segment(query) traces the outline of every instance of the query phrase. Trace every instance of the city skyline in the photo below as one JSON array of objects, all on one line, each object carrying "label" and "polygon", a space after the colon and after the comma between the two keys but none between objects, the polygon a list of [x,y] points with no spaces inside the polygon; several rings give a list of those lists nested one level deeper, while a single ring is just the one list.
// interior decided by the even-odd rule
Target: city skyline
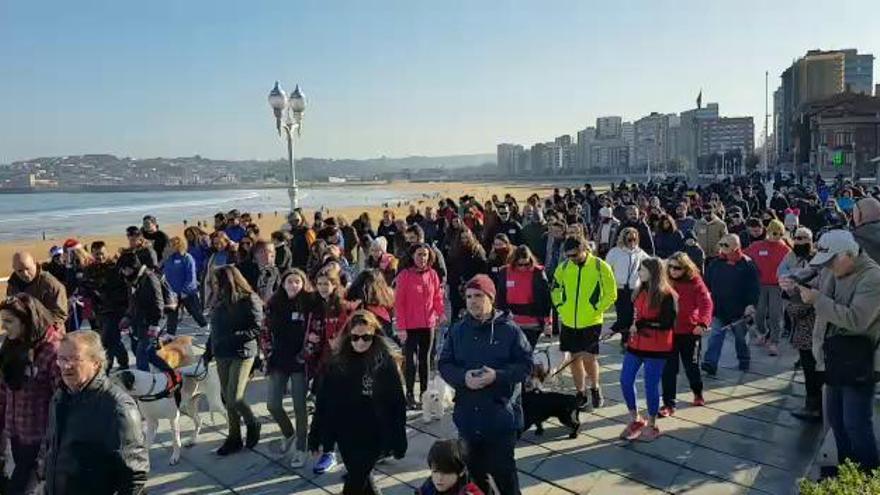
[{"label": "city skyline", "polygon": [[283,154],[265,97],[276,78],[289,90],[299,82],[309,101],[297,156],[332,158],[490,153],[502,142],[533,144],[591,126],[599,116],[618,115],[631,122],[654,112],[665,114],[692,108],[701,88],[704,102],[719,102],[728,116],[753,116],[755,133],[763,136],[764,72],[769,70],[771,98],[783,70],[808,50],[854,48],[864,53],[877,53],[880,40],[870,21],[880,9],[871,1],[853,1],[835,7],[834,22],[828,22],[826,5],[818,2],[751,2],[723,5],[680,2],[673,8],[642,2],[629,6],[600,6],[568,1],[551,7],[514,2],[480,6],[461,1],[437,6],[415,6],[402,2],[316,4],[299,2],[257,8],[228,2],[147,5],[5,4],[0,8],[0,63],[7,73],[0,77],[0,164],[40,156],[106,153],[137,157],[201,155],[226,159],[275,159]]}]

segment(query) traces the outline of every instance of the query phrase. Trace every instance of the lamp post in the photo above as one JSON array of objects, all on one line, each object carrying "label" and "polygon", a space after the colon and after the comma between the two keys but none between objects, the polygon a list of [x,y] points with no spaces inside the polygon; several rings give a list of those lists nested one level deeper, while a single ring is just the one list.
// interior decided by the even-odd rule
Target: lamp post
[{"label": "lamp post", "polygon": [[280,136],[285,136],[287,140],[288,159],[290,168],[290,178],[288,192],[292,211],[298,208],[298,188],[297,184],[294,157],[294,135],[299,136],[301,131],[302,119],[305,108],[305,99],[298,85],[288,97],[277,81],[268,96],[268,102],[273,111],[276,121],[276,129]]}]

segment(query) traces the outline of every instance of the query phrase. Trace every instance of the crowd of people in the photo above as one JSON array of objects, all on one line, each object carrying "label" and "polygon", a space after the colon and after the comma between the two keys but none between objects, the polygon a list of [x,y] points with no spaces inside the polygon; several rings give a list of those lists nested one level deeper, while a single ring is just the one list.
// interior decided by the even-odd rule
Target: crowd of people
[{"label": "crowd of people", "polygon": [[[520,493],[513,450],[523,427],[522,388],[534,370],[533,354],[542,338],[558,342],[573,379],[576,407],[585,412],[605,405],[600,378],[600,343],[619,333],[623,361],[619,384],[631,418],[620,437],[649,442],[661,435],[661,419],[677,413],[677,373],[683,367],[696,407],[705,405],[703,373],[715,377],[726,336],[732,334],[740,370],[749,371],[752,349],[777,357],[783,344],[796,348],[806,384],[806,403],[793,415],[806,421],[827,421],[834,433],[840,461],[849,458],[868,470],[880,466],[872,423],[874,388],[880,374],[880,266],[880,203],[877,191],[838,179],[830,184],[818,177],[802,184],[778,178],[770,189],[755,175],[694,187],[679,179],[643,184],[615,184],[601,192],[587,184],[541,196],[442,199],[436,207],[412,205],[402,218],[389,208],[376,223],[366,212],[353,221],[319,212],[310,219],[296,209],[282,228],[266,236],[249,213],[217,213],[212,230],[198,224],[169,239],[152,215],[126,230],[127,247],[114,254],[101,239],[85,247],[74,238],[51,250],[48,262],[38,263],[32,253],[16,252],[0,316],[4,342],[0,350],[0,431],[10,443],[15,466],[4,493],[36,493],[40,485],[51,494],[142,492],[150,468],[136,404],[106,374],[130,366],[166,374],[169,391],[180,386],[182,376],[156,353],[164,342],[173,339],[185,314],[210,335],[201,362],[216,363],[228,416],[228,435],[215,454],[225,457],[260,443],[260,424],[247,400],[247,387],[256,369],[268,377],[266,403],[283,436],[274,449],[296,469],[310,462],[318,475],[345,464],[345,494],[379,493],[370,475],[378,462],[407,455],[406,411],[415,409],[436,374],[455,391],[453,418],[460,438],[437,441],[427,459],[432,473],[419,494]],[[643,369],[645,407],[639,407],[635,379]],[[282,402],[291,395],[293,422]],[[611,308],[617,317],[606,325]]]}]

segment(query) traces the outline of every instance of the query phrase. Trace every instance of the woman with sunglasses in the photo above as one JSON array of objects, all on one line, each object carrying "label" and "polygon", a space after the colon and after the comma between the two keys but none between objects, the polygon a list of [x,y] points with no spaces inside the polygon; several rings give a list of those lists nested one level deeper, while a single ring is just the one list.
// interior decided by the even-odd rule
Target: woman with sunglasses
[{"label": "woman with sunglasses", "polygon": [[[665,363],[674,350],[674,332],[677,310],[677,295],[670,284],[661,259],[652,257],[642,261],[637,273],[641,283],[633,297],[635,320],[630,330],[630,336],[627,342],[620,378],[620,383],[623,396],[631,417],[631,421],[621,434],[620,438],[632,441],[637,439],[649,442],[657,438],[661,434],[655,422],[659,414],[660,398],[660,384]],[[644,366],[644,384],[648,416],[646,420],[640,413],[637,406],[635,383],[637,372]]]},{"label": "woman with sunglasses", "polygon": [[371,473],[376,463],[385,452],[391,452],[396,459],[404,458],[407,448],[406,425],[406,405],[399,372],[393,355],[381,334],[380,324],[371,312],[360,310],[352,314],[343,330],[338,349],[334,352],[316,396],[316,409],[309,435],[309,448],[315,457],[337,444],[347,472],[342,494],[370,494],[381,493],[373,484]]},{"label": "woman with sunglasses", "polygon": [[713,304],[710,293],[703,280],[697,267],[686,253],[677,252],[670,257],[667,263],[668,275],[673,288],[678,295],[678,309],[674,328],[673,345],[673,353],[667,358],[662,377],[663,405],[658,412],[661,417],[671,416],[675,413],[677,380],[680,362],[683,367],[693,394],[693,406],[705,406],[705,401],[702,394],[703,386],[699,364],[701,341],[711,323],[713,314]]},{"label": "woman with sunglasses", "polygon": [[550,312],[551,308],[549,283],[544,270],[542,266],[538,264],[530,249],[523,245],[516,248],[511,257],[509,264],[501,269],[496,280],[496,307],[500,310],[510,310],[514,322],[518,324],[525,334],[533,351],[542,332],[549,336],[551,331],[551,321]]},{"label": "woman with sunglasses", "polygon": [[766,227],[767,239],[753,243],[744,250],[745,254],[753,260],[759,270],[760,290],[756,318],[756,324],[758,336],[757,341],[759,345],[766,343],[768,354],[772,356],[779,356],[778,344],[781,331],[781,323],[783,315],[782,297],[777,275],[778,269],[783,260],[791,251],[786,239],[784,224],[778,220],[774,220]]},{"label": "woman with sunglasses", "polygon": [[625,350],[626,343],[633,320],[633,292],[639,288],[640,284],[638,272],[642,262],[650,257],[639,245],[639,233],[634,227],[626,227],[619,232],[617,246],[611,249],[606,256],[606,261],[614,273],[614,279],[617,285],[617,295],[615,306],[617,318],[612,327],[612,331],[621,333],[621,348]]},{"label": "woman with sunglasses", "polygon": [[[800,365],[804,373],[805,393],[804,407],[790,413],[795,417],[805,421],[820,422],[822,417],[822,379],[816,369],[816,361],[812,351],[813,328],[816,317],[815,308],[801,300],[799,290],[783,293],[782,297],[788,300],[785,310],[792,323],[792,345],[799,353]],[[795,231],[792,252],[787,255],[778,268],[778,278],[794,277],[802,279],[807,278],[815,271],[808,264],[815,254],[812,231],[802,226]]]}]

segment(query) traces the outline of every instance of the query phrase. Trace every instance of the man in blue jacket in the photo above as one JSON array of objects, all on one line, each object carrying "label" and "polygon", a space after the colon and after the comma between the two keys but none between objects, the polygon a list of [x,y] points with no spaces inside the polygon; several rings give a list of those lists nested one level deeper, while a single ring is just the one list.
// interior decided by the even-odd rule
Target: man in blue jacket
[{"label": "man in blue jacket", "polygon": [[718,244],[719,255],[707,267],[705,281],[711,293],[714,306],[714,315],[711,325],[711,332],[701,368],[712,377],[716,374],[722,348],[726,335],[726,331],[730,330],[734,334],[736,354],[739,361],[739,369],[746,372],[750,367],[750,355],[746,337],[748,330],[747,320],[754,317],[760,289],[758,269],[753,261],[742,252],[739,236],[732,234],[727,234],[721,238]]},{"label": "man in blue jacket", "polygon": [[531,348],[522,331],[510,318],[508,314],[495,310],[494,301],[496,292],[494,284],[488,276],[479,274],[466,284],[467,316],[456,324],[450,331],[443,346],[439,360],[439,370],[444,380],[456,390],[456,397],[453,420],[466,447],[468,470],[480,488],[488,494],[489,486],[487,475],[491,476],[502,494],[520,495],[514,455],[517,433],[522,425],[521,384],[532,371]]}]

